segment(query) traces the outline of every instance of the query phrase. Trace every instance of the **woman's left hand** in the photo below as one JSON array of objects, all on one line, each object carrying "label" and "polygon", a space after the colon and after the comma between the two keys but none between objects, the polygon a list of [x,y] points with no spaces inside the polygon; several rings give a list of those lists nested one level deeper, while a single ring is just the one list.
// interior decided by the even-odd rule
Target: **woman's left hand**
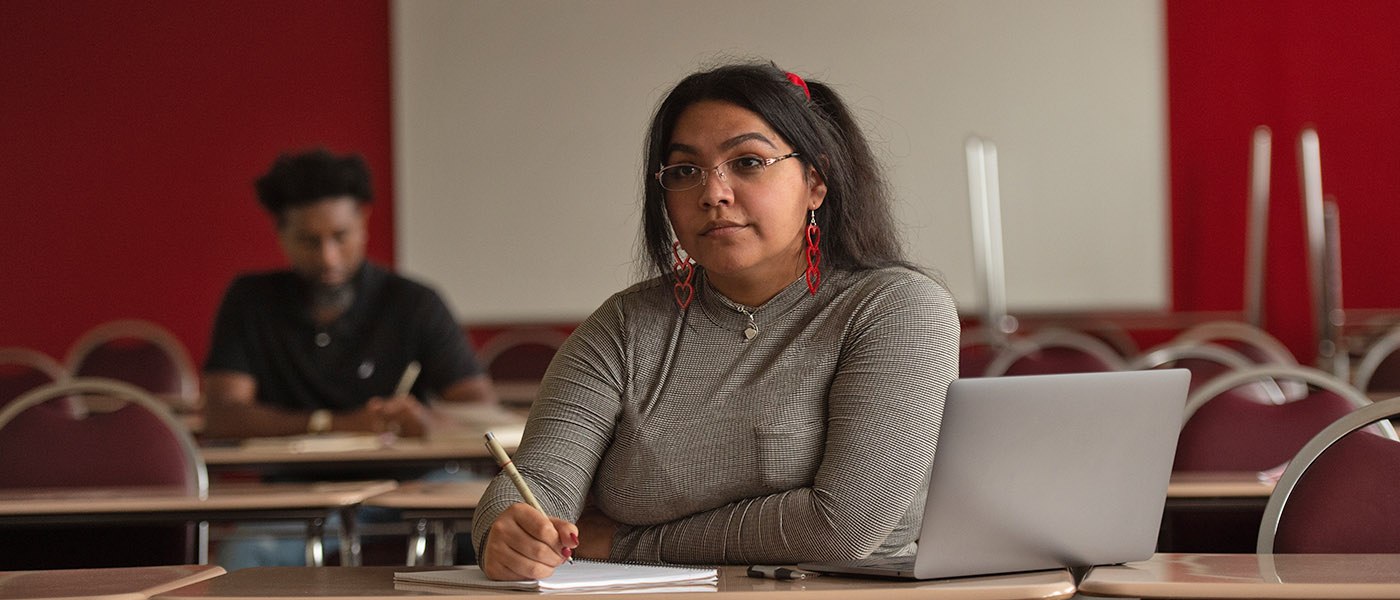
[{"label": "woman's left hand", "polygon": [[580,516],[576,524],[579,530],[578,537],[578,546],[574,551],[574,555],[578,557],[600,560],[607,560],[610,556],[613,537],[620,525],[599,511],[596,507],[588,506]]}]

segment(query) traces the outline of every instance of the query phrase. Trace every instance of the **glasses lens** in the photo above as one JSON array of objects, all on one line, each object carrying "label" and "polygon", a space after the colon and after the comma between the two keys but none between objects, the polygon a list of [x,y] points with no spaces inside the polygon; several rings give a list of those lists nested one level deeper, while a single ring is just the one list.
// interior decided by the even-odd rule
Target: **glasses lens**
[{"label": "glasses lens", "polygon": [[726,172],[746,180],[750,180],[760,175],[764,172],[766,165],[766,161],[762,158],[754,156],[742,156],[730,160],[725,163],[723,168]]},{"label": "glasses lens", "polygon": [[664,189],[675,191],[687,189],[700,185],[702,176],[702,169],[692,165],[674,165],[661,169],[659,181]]}]

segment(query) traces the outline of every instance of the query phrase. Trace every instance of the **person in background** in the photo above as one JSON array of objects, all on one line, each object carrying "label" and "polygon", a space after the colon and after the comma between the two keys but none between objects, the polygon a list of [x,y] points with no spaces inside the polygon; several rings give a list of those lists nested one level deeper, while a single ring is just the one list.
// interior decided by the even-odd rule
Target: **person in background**
[{"label": "person in background", "polygon": [[[237,438],[345,431],[421,436],[440,420],[434,402],[495,403],[492,383],[469,348],[460,327],[435,291],[364,259],[372,197],[369,171],[361,157],[317,149],[278,157],[267,172],[256,181],[258,200],[271,216],[290,269],[238,276],[230,285],[219,308],[202,378],[208,438]],[[302,539],[282,536],[277,527],[243,524],[236,537],[219,544],[216,563],[229,570],[253,566],[301,565],[305,559]],[[445,479],[471,478],[471,472],[426,471],[375,473],[373,477]],[[360,522],[398,521],[396,511],[361,509]],[[406,394],[395,393],[414,362],[419,372]],[[337,538],[329,535],[326,551],[335,552]],[[313,480],[338,475],[316,473]],[[332,518],[326,527],[339,526]]]},{"label": "person in background", "polygon": [[712,564],[799,562],[913,554],[947,388],[956,375],[959,322],[953,299],[941,284],[905,260],[897,238],[889,194],[875,158],[846,106],[831,88],[764,63],[727,65],[684,78],[662,101],[651,123],[645,157],[642,255],[655,276],[612,296],[577,329],[554,358],[535,401],[515,463],[547,515],[526,504],[508,479],[498,476],[482,497],[473,522],[473,539],[485,574],[498,580],[546,577],[569,556],[627,561]]},{"label": "person in background", "polygon": [[[208,438],[234,438],[334,431],[393,432],[407,436],[420,436],[435,420],[424,400],[433,395],[447,402],[495,402],[491,381],[479,365],[449,309],[433,290],[364,259],[372,197],[369,171],[359,155],[338,156],[322,149],[280,156],[256,183],[259,202],[271,215],[290,270],[241,275],[229,286],[218,312],[203,377]],[[393,394],[406,369],[416,361],[422,368],[408,395]]]}]

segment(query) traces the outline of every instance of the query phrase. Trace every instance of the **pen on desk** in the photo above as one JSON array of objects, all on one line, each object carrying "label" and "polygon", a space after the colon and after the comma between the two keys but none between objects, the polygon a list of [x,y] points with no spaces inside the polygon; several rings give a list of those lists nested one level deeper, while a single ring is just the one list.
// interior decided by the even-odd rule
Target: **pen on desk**
[{"label": "pen on desk", "polygon": [[[485,433],[486,445],[498,464],[510,479],[526,502],[542,514],[547,514],[532,493],[527,484],[501,445],[492,432]],[[566,552],[565,556],[570,564],[574,563],[571,553]]]},{"label": "pen on desk", "polygon": [[747,573],[748,577],[784,580],[799,580],[817,576],[818,573],[785,567],[764,565],[753,565],[748,568]]}]

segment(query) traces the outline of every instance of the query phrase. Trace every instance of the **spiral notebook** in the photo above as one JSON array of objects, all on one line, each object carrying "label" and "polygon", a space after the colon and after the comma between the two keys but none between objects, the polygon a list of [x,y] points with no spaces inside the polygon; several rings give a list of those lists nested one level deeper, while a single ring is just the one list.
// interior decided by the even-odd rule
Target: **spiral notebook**
[{"label": "spiral notebook", "polygon": [[557,568],[554,574],[544,579],[516,581],[498,581],[487,578],[478,566],[470,566],[438,571],[396,572],[394,578],[396,583],[425,584],[437,586],[521,590],[541,592],[616,589],[640,587],[685,585],[690,586],[717,585],[717,569],[658,565],[628,564],[580,560]]}]

